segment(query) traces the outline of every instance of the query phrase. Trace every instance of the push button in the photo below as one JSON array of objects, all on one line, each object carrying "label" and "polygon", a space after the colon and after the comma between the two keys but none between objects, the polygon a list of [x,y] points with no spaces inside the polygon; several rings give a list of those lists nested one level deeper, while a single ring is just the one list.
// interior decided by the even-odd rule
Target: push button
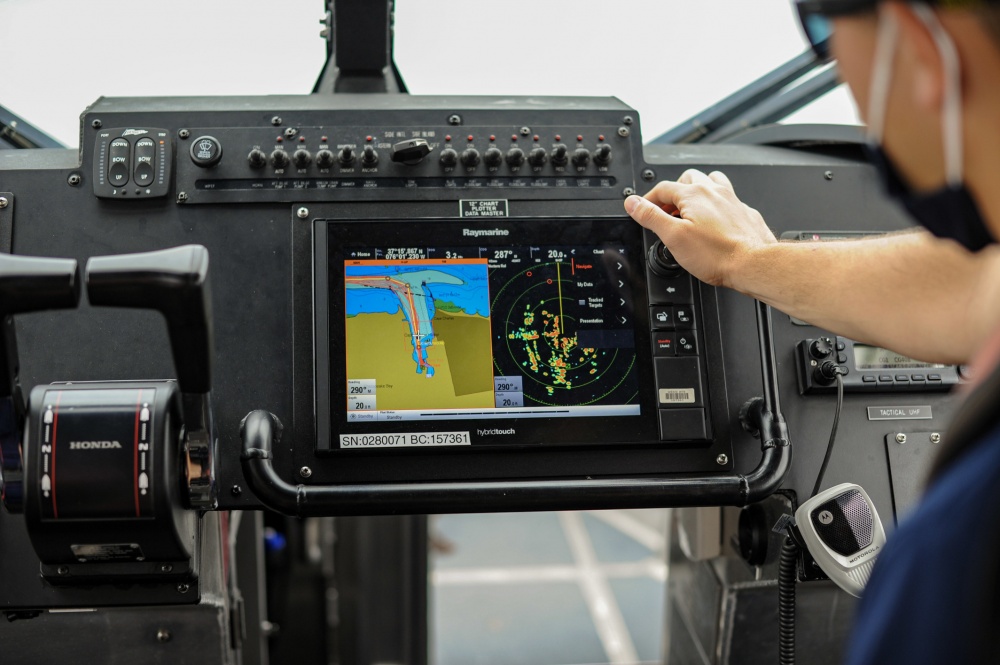
[{"label": "push button", "polygon": [[700,440],[707,439],[705,409],[689,409],[659,409],[660,438],[665,441]]},{"label": "push button", "polygon": [[880,383],[892,383],[893,379],[894,378],[890,375],[879,375],[878,379]]},{"label": "push button", "polygon": [[921,382],[925,381],[925,376],[921,374],[915,374],[910,376],[911,380],[917,382]]},{"label": "push button", "polygon": [[201,136],[192,142],[190,150],[190,155],[193,162],[198,166],[204,168],[212,167],[220,161],[222,157],[222,145],[218,140],[211,136]]},{"label": "push button", "polygon": [[865,383],[875,383],[877,378],[873,375],[869,375],[867,374],[862,376],[862,381]]},{"label": "push button", "polygon": [[671,356],[675,355],[675,338],[673,334],[658,334],[654,333],[653,338],[653,352],[654,356]]},{"label": "push button", "polygon": [[674,320],[675,324],[678,328],[688,328],[693,327],[694,318],[692,307],[685,305],[673,307]]},{"label": "push button", "polygon": [[941,375],[939,374],[928,374],[927,379],[930,381],[941,381],[942,379]]},{"label": "push button", "polygon": [[675,277],[663,277],[650,271],[647,274],[647,286],[649,297],[649,302],[654,304],[667,303],[689,303],[693,301],[691,279],[688,274],[682,273]]},{"label": "push button", "polygon": [[673,309],[669,306],[658,305],[650,307],[650,322],[652,330],[673,330],[675,325],[673,313]]},{"label": "push button", "polygon": [[155,170],[154,166],[155,162],[155,142],[150,138],[143,138],[136,142],[134,154],[133,179],[136,185],[144,187],[150,185],[154,179]]},{"label": "push button", "polygon": [[696,335],[693,330],[689,332],[679,335],[677,339],[677,351],[678,355],[697,355],[698,353]]},{"label": "push button", "polygon": [[114,187],[121,187],[127,184],[129,180],[129,160],[130,144],[128,140],[123,138],[119,138],[112,141],[109,145],[109,158],[108,181]]},{"label": "push button", "polygon": [[895,378],[896,382],[909,382],[909,376],[900,374],[901,375],[896,375]]}]

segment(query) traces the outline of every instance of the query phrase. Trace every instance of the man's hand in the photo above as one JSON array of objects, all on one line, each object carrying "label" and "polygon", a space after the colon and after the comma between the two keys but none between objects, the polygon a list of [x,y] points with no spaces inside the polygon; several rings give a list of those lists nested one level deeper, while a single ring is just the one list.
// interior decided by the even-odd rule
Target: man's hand
[{"label": "man's hand", "polygon": [[739,278],[745,263],[756,249],[778,242],[760,214],[739,200],[729,179],[721,172],[704,173],[690,168],[676,181],[661,181],[645,197],[631,196],[625,200],[625,209],[638,223],[656,233],[682,267],[699,279],[712,285],[740,289]]}]

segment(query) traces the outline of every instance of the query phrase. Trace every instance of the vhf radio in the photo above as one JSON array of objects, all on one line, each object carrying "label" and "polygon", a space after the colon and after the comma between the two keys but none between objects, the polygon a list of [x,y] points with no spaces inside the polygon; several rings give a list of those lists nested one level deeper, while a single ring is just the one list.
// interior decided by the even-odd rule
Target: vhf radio
[{"label": "vhf radio", "polygon": [[946,392],[966,377],[964,366],[954,366],[920,361],[888,349],[858,342],[842,337],[821,337],[799,341],[796,351],[801,394],[833,393],[836,389],[835,374],[842,374],[845,392],[891,393],[906,392]]}]

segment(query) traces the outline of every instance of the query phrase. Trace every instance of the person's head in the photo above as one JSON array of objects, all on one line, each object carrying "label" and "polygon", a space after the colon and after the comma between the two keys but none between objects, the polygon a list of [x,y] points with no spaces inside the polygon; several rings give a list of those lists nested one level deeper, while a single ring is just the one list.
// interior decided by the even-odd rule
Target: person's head
[{"label": "person's head", "polygon": [[[959,170],[990,222],[995,237],[1000,237],[1000,208],[983,200],[984,187],[997,188],[997,161],[1000,137],[1000,0],[941,0],[926,2],[895,0],[798,0],[797,4],[804,29],[817,51],[837,59],[840,75],[850,88],[861,113],[910,186],[917,190],[931,190],[943,186],[948,179],[948,157],[960,156]],[[946,156],[944,128],[951,99],[962,128],[959,151]]]}]

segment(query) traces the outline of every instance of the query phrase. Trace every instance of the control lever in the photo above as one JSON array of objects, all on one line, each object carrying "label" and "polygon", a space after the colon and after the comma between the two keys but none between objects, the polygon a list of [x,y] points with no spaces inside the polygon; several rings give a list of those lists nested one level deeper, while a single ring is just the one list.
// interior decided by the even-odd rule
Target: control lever
[{"label": "control lever", "polygon": [[208,270],[209,256],[206,248],[199,245],[188,245],[171,249],[142,253],[91,258],[86,265],[87,294],[91,305],[151,309],[161,312],[166,320],[174,362],[182,395],[183,418],[185,427],[185,451],[188,457],[190,501],[192,508],[213,508],[215,503],[213,476],[214,431],[210,403],[213,337]]},{"label": "control lever", "polygon": [[[57,382],[34,387],[27,404],[22,445],[27,469],[24,479],[24,515],[28,535],[40,563],[41,577],[54,586],[136,583],[165,584],[169,588],[193,589],[199,577],[200,518],[194,511],[214,508],[214,432],[210,405],[212,336],[207,275],[209,255],[204,247],[193,245],[155,252],[90,259],[84,275],[92,305],[156,309],[165,316],[179,380]],[[198,602],[196,592],[176,602]]]},{"label": "control lever", "polygon": [[25,410],[19,379],[19,364],[13,315],[44,310],[76,308],[81,294],[77,260],[45,258],[0,254],[0,313],[3,329],[0,339],[0,495],[7,510],[14,513],[23,511],[23,467],[21,444]]}]

